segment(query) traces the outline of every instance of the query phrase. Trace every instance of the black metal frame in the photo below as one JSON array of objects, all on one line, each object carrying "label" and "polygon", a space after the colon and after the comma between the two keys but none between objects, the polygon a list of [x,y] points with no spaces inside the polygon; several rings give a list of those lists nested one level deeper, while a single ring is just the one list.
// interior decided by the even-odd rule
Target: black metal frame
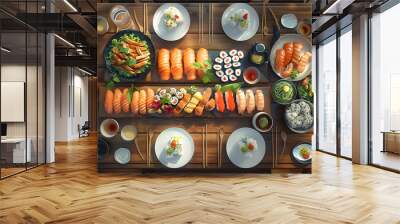
[{"label": "black metal frame", "polygon": [[[39,33],[43,33],[41,32],[25,23],[24,24],[25,30],[21,33],[25,35],[25,74],[24,97],[25,95],[24,104],[25,136],[25,160],[24,169],[6,176],[2,176],[2,169],[0,166],[0,181],[7,178],[37,167],[47,163],[47,110],[46,112],[47,104],[47,83],[46,79],[47,75],[47,47],[46,32],[43,38],[44,51],[40,52],[45,55],[41,55],[44,60],[43,77],[42,81],[44,85],[44,98],[43,102],[44,116],[42,122],[44,122],[44,137],[43,135],[44,143],[43,148],[44,155],[42,155],[44,160],[43,162],[39,162],[39,106],[36,107],[36,141],[37,145],[36,150],[36,160],[34,163],[30,162],[28,167],[27,143],[28,137],[28,127],[27,120],[28,122],[27,101],[27,92],[28,70],[28,32],[33,31],[36,35],[36,97],[37,101],[36,102],[37,106],[39,103],[39,41]],[[36,0],[36,11],[40,10],[39,9],[39,0]],[[29,2],[25,0],[25,12],[27,9],[27,3]],[[1,67],[2,57],[0,53],[0,69]],[[1,37],[3,32],[0,32],[0,46],[1,44]],[[0,82],[1,80],[1,68],[0,70]],[[0,145],[0,157],[1,155],[1,143]],[[0,95],[1,98],[1,92]]]}]

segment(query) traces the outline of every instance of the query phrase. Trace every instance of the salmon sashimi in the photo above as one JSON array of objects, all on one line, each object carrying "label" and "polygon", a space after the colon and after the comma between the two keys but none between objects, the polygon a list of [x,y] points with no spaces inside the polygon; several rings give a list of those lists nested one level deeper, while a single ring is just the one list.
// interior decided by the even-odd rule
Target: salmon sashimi
[{"label": "salmon sashimi", "polygon": [[285,60],[285,50],[283,49],[278,49],[277,51],[276,49],[275,62],[275,66],[276,70],[280,73],[284,70],[285,66],[284,62]]},{"label": "salmon sashimi", "polygon": [[302,54],[302,50],[304,46],[303,45],[302,43],[295,42],[293,45],[293,55],[292,60],[295,65],[299,64]]},{"label": "salmon sashimi", "polygon": [[287,66],[290,62],[292,60],[293,52],[293,42],[289,42],[284,44],[283,48],[285,52],[284,63],[283,61],[284,66]]},{"label": "salmon sashimi", "polygon": [[299,73],[302,73],[305,69],[308,64],[309,64],[312,54],[309,52],[305,52],[307,53],[304,53],[299,62],[297,65],[297,69]]}]

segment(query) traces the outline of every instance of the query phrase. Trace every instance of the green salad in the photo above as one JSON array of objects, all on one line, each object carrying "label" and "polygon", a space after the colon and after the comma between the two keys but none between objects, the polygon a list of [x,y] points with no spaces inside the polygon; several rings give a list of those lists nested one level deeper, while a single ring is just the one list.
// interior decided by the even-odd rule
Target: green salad
[{"label": "green salad", "polygon": [[285,80],[280,80],[275,83],[272,88],[272,96],[275,102],[279,103],[280,104],[287,104],[291,102],[295,97],[296,93],[295,91],[296,91],[294,86],[293,83]]}]

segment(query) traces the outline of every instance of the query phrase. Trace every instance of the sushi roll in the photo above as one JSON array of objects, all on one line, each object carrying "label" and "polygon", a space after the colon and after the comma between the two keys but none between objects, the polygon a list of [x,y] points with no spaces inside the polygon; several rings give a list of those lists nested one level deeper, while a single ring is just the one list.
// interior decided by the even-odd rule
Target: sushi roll
[{"label": "sushi roll", "polygon": [[226,69],[233,67],[232,66],[232,64],[228,63],[229,64],[225,64],[224,67]]},{"label": "sushi roll", "polygon": [[154,97],[154,101],[159,101],[160,100],[160,96],[159,95],[155,95]]},{"label": "sushi roll", "polygon": [[241,63],[239,62],[234,62],[233,64],[233,68],[234,66],[236,68],[241,66]]},{"label": "sushi roll", "polygon": [[236,49],[234,49],[230,51],[229,54],[231,56],[236,56],[238,52]]},{"label": "sushi roll", "polygon": [[233,56],[232,59],[233,62],[239,62],[240,59],[239,56]]},{"label": "sushi roll", "polygon": [[226,76],[227,74],[228,76],[233,74],[234,72],[234,70],[230,68],[226,70],[225,72]]},{"label": "sushi roll", "polygon": [[216,57],[214,61],[217,63],[221,63],[219,64],[223,63],[223,59],[219,57]]},{"label": "sushi roll", "polygon": [[166,99],[171,99],[172,97],[173,96],[169,93],[166,93],[165,96]]},{"label": "sushi roll", "polygon": [[232,59],[231,57],[225,57],[227,58],[223,58],[225,59],[223,60],[225,64],[231,63]]},{"label": "sushi roll", "polygon": [[178,104],[179,100],[178,98],[174,96],[175,97],[171,97],[170,101],[173,106],[174,104],[174,106]]},{"label": "sushi roll", "polygon": [[228,56],[228,53],[225,51],[220,51],[219,55],[221,59],[222,58],[223,59]]},{"label": "sushi roll", "polygon": [[221,78],[224,74],[224,72],[222,71],[216,71],[216,76]]},{"label": "sushi roll", "polygon": [[166,89],[160,89],[158,93],[158,94],[160,97],[164,97],[166,95],[167,91]]},{"label": "sushi roll", "polygon": [[179,90],[182,94],[186,94],[187,92],[185,88],[180,88]]},{"label": "sushi roll", "polygon": [[178,99],[182,99],[184,94],[180,91],[177,91],[175,95]]},{"label": "sushi roll", "polygon": [[229,79],[227,75],[223,75],[225,76],[222,76],[221,80],[222,82],[226,82],[230,80]]},{"label": "sushi roll", "polygon": [[238,50],[237,55],[240,59],[243,59],[244,57],[244,52],[243,51],[239,51]]},{"label": "sushi roll", "polygon": [[237,80],[237,77],[234,75],[230,75],[229,78],[229,80],[233,82]]},{"label": "sushi roll", "polygon": [[169,88],[169,91],[168,91],[171,95],[175,95],[177,91],[176,88]]},{"label": "sushi roll", "polygon": [[214,64],[213,67],[214,70],[219,71],[222,69],[222,65],[218,64]]},{"label": "sushi roll", "polygon": [[235,69],[235,74],[237,77],[241,76],[242,70],[240,69]]}]

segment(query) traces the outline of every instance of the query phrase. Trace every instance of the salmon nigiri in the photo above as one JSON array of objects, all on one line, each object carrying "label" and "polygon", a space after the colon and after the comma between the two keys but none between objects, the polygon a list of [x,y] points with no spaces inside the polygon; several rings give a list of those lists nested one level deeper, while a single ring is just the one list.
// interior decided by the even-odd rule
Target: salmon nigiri
[{"label": "salmon nigiri", "polygon": [[121,111],[121,101],[122,93],[120,89],[118,88],[117,87],[114,91],[113,108],[114,112],[116,113],[120,113]]},{"label": "salmon nigiri", "polygon": [[215,93],[215,98],[217,111],[220,112],[224,112],[225,110],[225,106],[223,93],[219,90],[218,89]]},{"label": "salmon nigiri", "polygon": [[225,99],[227,110],[231,112],[235,111],[235,107],[236,107],[235,103],[234,96],[233,92],[231,90],[227,90],[226,92],[225,90]]},{"label": "salmon nigiri", "polygon": [[104,107],[106,113],[111,114],[113,113],[113,102],[114,94],[112,90],[108,89],[105,94]]},{"label": "salmon nigiri", "polygon": [[186,48],[183,53],[183,61],[184,73],[186,74],[187,80],[195,80],[196,78],[196,70],[194,66],[195,60],[195,51],[191,48]]},{"label": "salmon nigiri", "polygon": [[128,88],[124,88],[122,91],[122,95],[121,100],[122,111],[126,113],[127,112],[129,112],[130,106],[129,100],[128,96],[129,92]]}]

